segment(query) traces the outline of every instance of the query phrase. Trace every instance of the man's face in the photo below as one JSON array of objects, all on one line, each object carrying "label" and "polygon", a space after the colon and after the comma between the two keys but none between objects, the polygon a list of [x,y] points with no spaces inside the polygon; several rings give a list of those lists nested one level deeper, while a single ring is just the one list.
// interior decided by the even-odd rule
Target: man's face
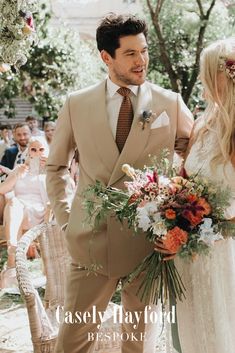
[{"label": "man's face", "polygon": [[143,33],[136,35],[131,35],[120,38],[120,46],[115,52],[115,58],[112,58],[106,51],[102,51],[101,54],[103,61],[107,64],[109,71],[109,75],[112,81],[118,85],[123,87],[130,85],[139,85],[143,84],[146,78],[147,70],[149,61],[148,50],[146,39]]},{"label": "man's face", "polygon": [[2,129],[4,130],[1,130],[1,136],[4,140],[10,138],[11,130],[6,129]]},{"label": "man's face", "polygon": [[16,129],[14,134],[14,138],[16,142],[17,143],[22,147],[27,147],[29,140],[31,136],[30,130],[28,126],[24,126]]},{"label": "man's face", "polygon": [[38,121],[36,120],[29,120],[27,123],[31,131],[32,131],[37,128],[38,128]]}]

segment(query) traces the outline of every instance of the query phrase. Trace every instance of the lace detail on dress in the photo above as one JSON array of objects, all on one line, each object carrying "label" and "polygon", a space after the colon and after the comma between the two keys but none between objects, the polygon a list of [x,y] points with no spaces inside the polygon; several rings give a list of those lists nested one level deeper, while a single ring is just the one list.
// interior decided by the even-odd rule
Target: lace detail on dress
[{"label": "lace detail on dress", "polygon": [[[177,258],[176,263],[178,269],[181,274],[186,287],[186,301],[177,303],[177,309],[180,340],[183,353],[235,353],[235,280],[235,241],[231,239],[216,242],[209,256],[200,256],[194,261],[181,259]],[[210,165],[216,140],[215,136],[212,132],[208,132],[202,147],[199,141],[193,145],[185,164],[186,171],[190,174],[198,172],[205,177],[229,187],[231,190],[231,204],[228,210],[228,216],[231,217],[235,216],[235,170],[231,163],[227,163],[224,168],[221,164],[212,172]]]}]

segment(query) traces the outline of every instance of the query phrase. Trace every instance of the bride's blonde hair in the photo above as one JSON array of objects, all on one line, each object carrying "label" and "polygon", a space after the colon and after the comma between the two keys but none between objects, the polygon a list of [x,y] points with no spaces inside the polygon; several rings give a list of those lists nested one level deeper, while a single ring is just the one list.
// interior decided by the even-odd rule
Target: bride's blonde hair
[{"label": "bride's blonde hair", "polygon": [[205,93],[205,97],[208,103],[207,107],[204,114],[204,119],[205,123],[204,128],[200,129],[198,137],[202,141],[206,131],[211,130],[217,135],[217,144],[214,151],[214,156],[211,162],[212,167],[216,167],[220,163],[224,164],[232,159],[231,158],[235,154],[235,65],[233,71],[228,69],[232,68],[228,64],[234,61],[234,66],[235,64],[235,37],[227,39],[216,41],[203,50],[200,60],[200,78],[204,87]]}]

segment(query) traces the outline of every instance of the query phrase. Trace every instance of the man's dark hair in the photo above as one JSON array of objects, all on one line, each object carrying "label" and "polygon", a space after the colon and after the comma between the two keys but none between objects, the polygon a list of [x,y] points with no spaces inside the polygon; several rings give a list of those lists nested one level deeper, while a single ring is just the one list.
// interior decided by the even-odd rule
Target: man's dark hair
[{"label": "man's dark hair", "polygon": [[33,116],[27,116],[25,119],[26,122],[33,121],[37,121],[38,119]]},{"label": "man's dark hair", "polygon": [[143,33],[147,40],[148,29],[145,21],[140,19],[133,15],[118,15],[111,13],[103,19],[97,29],[96,34],[97,47],[100,52],[103,50],[107,51],[114,59],[115,55],[115,50],[120,47],[120,43],[119,38],[130,35],[135,35]]},{"label": "man's dark hair", "polygon": [[28,127],[28,124],[25,122],[21,122],[23,123],[18,123],[14,125],[14,130],[19,129],[17,128]]},{"label": "man's dark hair", "polygon": [[0,125],[0,130],[6,130],[4,129],[8,130],[11,130],[12,128],[10,124],[5,124],[7,125]]}]

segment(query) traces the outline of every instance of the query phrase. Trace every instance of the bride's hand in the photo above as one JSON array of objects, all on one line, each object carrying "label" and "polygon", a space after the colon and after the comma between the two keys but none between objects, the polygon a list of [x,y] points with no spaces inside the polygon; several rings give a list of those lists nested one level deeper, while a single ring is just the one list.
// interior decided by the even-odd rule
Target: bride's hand
[{"label": "bride's hand", "polygon": [[154,243],[155,245],[154,250],[160,252],[162,254],[164,254],[167,255],[163,257],[163,261],[168,261],[174,259],[176,255],[176,253],[173,253],[168,250],[163,243],[164,242],[160,239],[159,239]]}]

